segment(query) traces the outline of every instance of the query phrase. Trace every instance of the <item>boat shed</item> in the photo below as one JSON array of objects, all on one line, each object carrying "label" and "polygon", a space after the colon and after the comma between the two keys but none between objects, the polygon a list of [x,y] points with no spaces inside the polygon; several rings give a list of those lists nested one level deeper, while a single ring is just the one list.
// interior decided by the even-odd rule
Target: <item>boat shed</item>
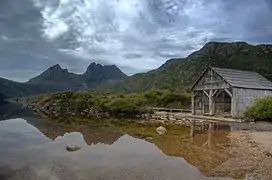
[{"label": "boat shed", "polygon": [[221,115],[228,116],[234,118],[239,118],[243,116],[243,113],[246,107],[252,103],[256,99],[268,95],[272,95],[272,82],[271,82],[257,72],[244,71],[240,70],[226,69],[212,67],[208,67],[201,76],[200,76],[192,87],[191,90],[193,94],[192,99],[192,113],[196,115]]}]

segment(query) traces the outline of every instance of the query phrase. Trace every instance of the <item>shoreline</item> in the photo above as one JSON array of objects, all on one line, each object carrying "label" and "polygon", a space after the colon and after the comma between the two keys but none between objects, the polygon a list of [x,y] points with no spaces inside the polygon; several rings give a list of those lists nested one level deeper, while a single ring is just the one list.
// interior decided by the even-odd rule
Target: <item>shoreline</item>
[{"label": "shoreline", "polygon": [[272,148],[271,144],[272,136],[272,132],[245,131],[233,131],[235,132],[230,132],[229,137],[231,140],[232,147],[230,150],[231,158],[214,169],[209,175],[216,177],[217,176],[223,176],[221,175],[232,177],[236,177],[247,180],[250,179],[258,179],[267,180],[271,179],[272,173]]}]

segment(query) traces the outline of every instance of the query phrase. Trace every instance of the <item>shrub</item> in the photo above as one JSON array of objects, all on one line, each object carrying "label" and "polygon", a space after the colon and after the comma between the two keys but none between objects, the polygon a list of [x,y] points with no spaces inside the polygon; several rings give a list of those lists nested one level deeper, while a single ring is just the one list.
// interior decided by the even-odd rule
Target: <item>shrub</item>
[{"label": "shrub", "polygon": [[147,104],[152,107],[157,107],[176,108],[186,108],[190,107],[191,101],[191,96],[190,94],[185,92],[181,92],[170,90],[151,90],[144,93],[144,97],[147,101]]},{"label": "shrub", "polygon": [[106,107],[108,107],[108,109],[116,111],[131,111],[138,110],[138,107],[133,103],[125,99],[119,98],[117,99],[111,100],[107,105],[106,103]]},{"label": "shrub", "polygon": [[189,106],[191,102],[191,98],[190,94],[184,93],[168,92],[165,92],[161,98],[161,103],[163,107],[174,108],[184,108],[189,107]]},{"label": "shrub", "polygon": [[256,99],[254,103],[248,107],[247,107],[245,112],[244,113],[246,118],[253,120],[270,121],[272,121],[272,96],[267,96],[260,98]]},{"label": "shrub", "polygon": [[105,109],[110,112],[111,115],[115,117],[120,116],[128,117],[132,117],[140,114],[144,112],[144,109],[143,109],[134,102],[133,102],[128,99],[121,98],[117,98],[112,100],[105,104]]}]

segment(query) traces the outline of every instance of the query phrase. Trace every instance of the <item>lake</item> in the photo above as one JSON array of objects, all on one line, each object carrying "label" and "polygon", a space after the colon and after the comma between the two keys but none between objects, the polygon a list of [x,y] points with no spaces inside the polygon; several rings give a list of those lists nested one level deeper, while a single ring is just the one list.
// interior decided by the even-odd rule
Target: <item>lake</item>
[{"label": "lake", "polygon": [[[62,126],[41,118],[28,109],[23,109],[15,105],[8,104],[0,108],[0,180],[7,180],[78,180],[102,179],[109,180],[133,179],[160,180],[173,180],[182,179],[187,180],[210,179],[216,174],[212,171],[230,158],[229,150],[231,143],[228,134],[234,128],[230,125],[208,124],[201,126],[192,127],[178,126],[166,126],[167,130],[166,134],[160,135],[156,132],[156,126],[150,125],[134,125],[122,127],[114,126],[93,126],[86,125]],[[66,144],[75,144],[82,148],[77,151],[71,152],[66,150]],[[220,177],[224,177],[223,173]],[[218,177],[214,179],[222,179]]]}]

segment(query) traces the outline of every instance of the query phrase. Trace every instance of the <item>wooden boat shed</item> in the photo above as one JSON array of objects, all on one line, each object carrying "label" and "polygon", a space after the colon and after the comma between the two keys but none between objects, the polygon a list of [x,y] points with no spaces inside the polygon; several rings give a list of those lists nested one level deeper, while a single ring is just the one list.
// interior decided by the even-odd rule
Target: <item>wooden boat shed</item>
[{"label": "wooden boat shed", "polygon": [[191,90],[193,92],[192,101],[192,114],[199,115],[216,115],[218,114],[235,118],[243,117],[243,113],[246,107],[252,103],[256,98],[262,97],[266,95],[272,95],[272,83],[264,77],[259,74],[255,72],[237,70],[229,69],[225,69],[212,67],[208,67],[198,79],[192,87]]}]

